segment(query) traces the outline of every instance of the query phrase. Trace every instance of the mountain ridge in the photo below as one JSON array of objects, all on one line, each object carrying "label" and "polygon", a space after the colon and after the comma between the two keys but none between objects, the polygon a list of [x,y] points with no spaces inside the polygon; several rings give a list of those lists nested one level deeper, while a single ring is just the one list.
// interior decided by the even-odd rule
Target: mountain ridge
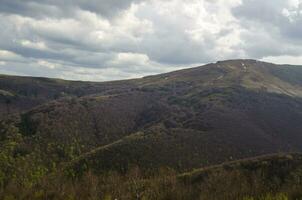
[{"label": "mountain ridge", "polygon": [[[207,166],[227,161],[270,153],[300,151],[302,138],[300,131],[302,127],[302,75],[302,68],[285,65],[277,65],[248,59],[250,60],[228,60],[188,69],[137,79],[99,83],[87,82],[72,82],[55,79],[26,78],[10,77],[6,79],[0,75],[0,97],[2,114],[0,139],[3,144],[13,138],[21,138],[16,143],[14,153],[24,158],[38,155],[43,167],[49,169],[51,165],[71,162],[74,169],[81,169],[86,165],[97,173],[108,170],[125,171],[134,164],[144,168],[156,168],[162,166],[172,167],[181,171]],[[104,151],[103,146],[107,147]]]},{"label": "mountain ridge", "polygon": [[[179,194],[176,199],[198,199],[201,195],[205,199],[217,199],[215,191],[219,190],[220,199],[233,199],[237,196],[244,198],[250,195],[267,194],[271,192],[283,191],[287,194],[296,197],[300,188],[288,189],[291,185],[298,185],[301,175],[301,154],[290,154],[291,158],[286,156],[289,152],[302,152],[302,70],[301,66],[278,65],[252,60],[228,60],[188,69],[136,79],[101,83],[69,81],[55,79],[8,76],[0,76],[0,198],[20,190],[20,194],[25,195],[29,189],[37,189],[36,197],[43,194],[65,196],[60,188],[70,188],[69,192],[79,190],[73,187],[79,187],[82,195],[82,187],[87,187],[85,180],[93,181],[91,188],[97,185],[94,181],[98,180],[105,187],[100,189],[105,194],[121,190],[120,196],[130,195],[124,186],[116,186],[120,181],[125,185],[135,182],[134,186],[140,185],[148,187],[155,191],[157,187],[166,188],[164,194],[174,189],[171,194]],[[147,174],[156,174],[164,169],[164,173],[151,178],[137,176],[137,169]],[[269,154],[281,155],[285,156],[257,157]],[[44,189],[57,191],[52,194],[48,194]],[[225,180],[229,180],[232,184],[224,185]],[[57,198],[43,196],[39,199]]]}]

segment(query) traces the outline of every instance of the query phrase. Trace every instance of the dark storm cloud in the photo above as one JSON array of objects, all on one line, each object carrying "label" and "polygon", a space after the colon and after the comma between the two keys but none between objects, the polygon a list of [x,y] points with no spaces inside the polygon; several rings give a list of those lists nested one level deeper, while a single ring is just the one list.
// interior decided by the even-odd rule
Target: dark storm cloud
[{"label": "dark storm cloud", "polygon": [[14,14],[38,18],[43,17],[59,17],[57,18],[66,17],[71,17],[77,9],[91,12],[107,17],[111,17],[123,10],[127,9],[132,3],[137,3],[143,0],[88,0],[90,1],[84,0],[1,0],[0,12],[10,14]]},{"label": "dark storm cloud", "polygon": [[254,0],[243,0],[241,5],[233,9],[232,11],[234,15],[245,29],[241,36],[245,43],[238,47],[244,49],[248,54],[260,58],[267,56],[294,55],[301,55],[302,33],[302,2],[298,0],[289,1],[279,0],[270,1]]},{"label": "dark storm cloud", "polygon": [[232,9],[233,13],[235,17],[242,18],[246,20],[253,20],[257,21],[261,23],[278,24],[285,19],[282,15],[282,10],[287,7],[288,3],[288,1],[282,0],[264,0],[266,1],[260,0],[242,0],[242,4],[239,6]]}]

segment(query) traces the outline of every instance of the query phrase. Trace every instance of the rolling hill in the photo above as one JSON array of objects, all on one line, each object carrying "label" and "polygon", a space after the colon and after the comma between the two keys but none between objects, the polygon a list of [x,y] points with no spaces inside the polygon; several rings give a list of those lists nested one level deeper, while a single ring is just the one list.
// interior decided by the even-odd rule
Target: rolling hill
[{"label": "rolling hill", "polygon": [[29,173],[31,181],[36,173],[41,177],[54,171],[59,168],[67,169],[74,174],[81,174],[90,170],[98,174],[114,170],[125,173],[134,166],[147,170],[169,167],[181,172],[234,160],[266,154],[282,152],[300,152],[302,148],[302,66],[278,65],[252,60],[228,60],[189,69],[131,80],[99,83],[87,82],[78,82],[41,78],[4,76],[0,76],[0,148],[2,153],[0,165],[0,183],[7,184],[12,178]]}]

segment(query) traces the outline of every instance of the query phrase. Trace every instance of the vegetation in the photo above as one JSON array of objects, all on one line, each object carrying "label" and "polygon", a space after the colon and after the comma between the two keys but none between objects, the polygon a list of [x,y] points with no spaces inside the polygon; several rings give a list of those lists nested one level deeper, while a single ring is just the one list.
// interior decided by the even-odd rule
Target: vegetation
[{"label": "vegetation", "polygon": [[[230,162],[235,160],[273,153],[302,151],[301,145],[302,115],[301,69],[293,66],[281,66],[250,60],[235,60],[215,63],[195,68],[133,80],[102,83],[76,82],[53,79],[9,76],[0,76],[0,199],[208,199],[301,199],[301,158],[299,154],[259,157],[245,161]],[[220,162],[225,164],[217,166]]]},{"label": "vegetation", "polygon": [[265,156],[233,162],[196,170],[183,174],[179,174],[174,170],[170,168],[161,168],[157,170],[141,170],[137,167],[133,167],[125,173],[120,173],[112,171],[108,171],[100,174],[96,174],[88,170],[80,176],[75,176],[67,170],[57,170],[47,176],[33,177],[34,183],[26,181],[20,182],[16,179],[12,179],[6,184],[1,186],[0,193],[0,199],[100,199],[104,200],[111,199],[175,199],[183,200],[187,199],[210,200],[222,199],[263,200],[294,200],[302,198],[302,154],[280,154],[278,155]]}]

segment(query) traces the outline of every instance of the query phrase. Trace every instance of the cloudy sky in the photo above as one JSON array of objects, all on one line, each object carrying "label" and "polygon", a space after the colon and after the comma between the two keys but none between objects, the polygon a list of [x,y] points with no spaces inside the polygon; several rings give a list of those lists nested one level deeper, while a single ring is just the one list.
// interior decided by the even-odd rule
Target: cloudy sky
[{"label": "cloudy sky", "polygon": [[102,81],[131,78],[171,71],[177,69],[199,65],[220,60],[240,58],[250,58],[268,61],[277,63],[302,64],[302,0],[63,0],[0,0],[0,73],[5,74],[41,76],[78,80]]}]

